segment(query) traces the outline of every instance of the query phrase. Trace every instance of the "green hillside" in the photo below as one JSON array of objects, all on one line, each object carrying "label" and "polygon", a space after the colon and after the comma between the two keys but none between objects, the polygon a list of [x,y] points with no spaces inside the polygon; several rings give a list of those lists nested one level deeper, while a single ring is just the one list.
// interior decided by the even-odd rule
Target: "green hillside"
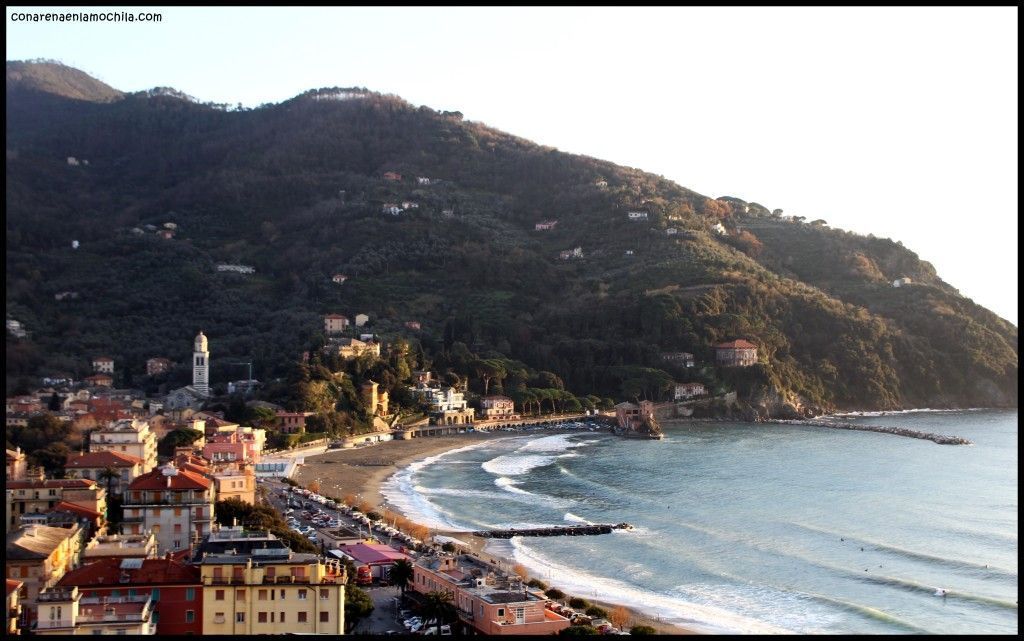
[{"label": "green hillside", "polygon": [[[49,83],[12,84],[12,64],[23,77],[32,65],[7,63],[7,313],[32,332],[28,340],[7,339],[8,390],[27,376],[86,373],[91,355],[114,356],[119,370],[140,379],[146,358],[163,355],[184,363],[195,331],[201,327],[211,340],[215,381],[242,377],[225,360],[250,358],[261,381],[283,375],[301,352],[322,343],[322,313],[369,314],[372,330],[387,340],[403,335],[433,362],[445,363],[460,342],[476,356],[511,358],[558,375],[575,394],[622,398],[637,393],[659,399],[667,392],[665,380],[700,380],[718,389],[737,389],[750,404],[777,413],[784,402],[827,409],[1017,405],[1017,328],[959,295],[912,252],[896,243],[774,218],[760,206],[735,199],[712,200],[655,175],[542,146],[461,118],[360,89],[311,91],[280,104],[232,111],[165,91],[125,94],[101,103],[58,91],[60,70],[46,69]],[[733,372],[704,367],[686,373],[664,365],[660,352],[689,350],[705,365],[713,361],[712,343],[742,337],[759,345],[762,365]],[[255,266],[255,275],[216,272],[218,262]],[[419,205],[394,215],[382,213],[382,205],[409,201]],[[558,252],[578,247],[584,258],[560,261]],[[172,240],[154,233],[168,221],[176,226]],[[534,231],[541,220],[558,220],[552,231]],[[628,211],[648,212],[647,221],[628,221]],[[893,278],[912,277],[910,287],[892,288]],[[349,276],[342,286],[330,281],[335,272]],[[411,319],[423,324],[419,333],[404,328]],[[402,174],[401,181],[384,180],[385,171]],[[57,301],[54,295],[70,291],[79,296]],[[89,161],[72,167],[67,156]]]}]

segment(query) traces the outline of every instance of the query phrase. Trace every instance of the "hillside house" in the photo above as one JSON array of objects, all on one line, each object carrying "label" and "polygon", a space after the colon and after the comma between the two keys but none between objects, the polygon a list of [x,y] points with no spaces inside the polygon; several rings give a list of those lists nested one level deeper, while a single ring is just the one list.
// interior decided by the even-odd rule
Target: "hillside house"
[{"label": "hillside house", "polygon": [[404,325],[408,329],[415,331],[421,331],[421,326],[420,322],[416,321],[406,321]]},{"label": "hillside house", "polygon": [[564,250],[559,253],[559,258],[563,260],[579,259],[583,258],[583,252],[581,247],[577,247],[571,250]]},{"label": "hillside house", "polygon": [[402,210],[397,204],[391,203],[387,203],[382,206],[381,212],[385,214],[395,215],[399,215]]},{"label": "hillside house", "polygon": [[78,166],[80,165],[80,161],[76,158],[72,156],[68,156],[70,157],[67,157],[66,161],[69,166]]},{"label": "hillside house", "polygon": [[608,186],[608,182],[602,179],[600,180],[595,181],[594,185],[600,189],[606,189]]},{"label": "hillside house", "polygon": [[160,357],[148,359],[146,362],[146,372],[148,376],[155,376],[166,373],[171,370],[172,363],[169,359]]},{"label": "hillside house", "polygon": [[6,322],[6,328],[9,333],[17,338],[24,338],[28,335],[19,321],[12,319],[8,319]]},{"label": "hillside house", "polygon": [[635,250],[626,250],[624,253],[625,256],[633,256],[635,252],[633,251]]},{"label": "hillside house", "polygon": [[418,203],[411,201],[403,201],[401,206],[403,210],[414,209],[419,208]]},{"label": "hillside house", "polygon": [[354,318],[354,323],[356,327],[361,327],[367,324],[369,320],[369,316],[365,314],[359,313]]},{"label": "hillside house", "polygon": [[281,432],[289,434],[302,433],[306,432],[306,419],[310,416],[316,415],[312,412],[292,412],[278,411],[276,414],[278,428]]},{"label": "hillside house", "polygon": [[726,235],[727,231],[725,227],[720,223],[716,223],[716,224],[712,226],[712,230],[721,235]]},{"label": "hillside house", "polygon": [[175,232],[168,229],[158,230],[157,235],[164,239],[169,240],[174,238]]},{"label": "hillside house", "polygon": [[384,173],[383,176],[384,180],[391,181],[402,181],[402,175],[398,173],[389,171]]},{"label": "hillside house", "polygon": [[898,288],[912,283],[912,279],[908,277],[902,277],[891,282],[894,288]]},{"label": "hillside house", "polygon": [[443,209],[442,211],[442,215],[447,218],[451,218],[454,217],[454,209],[447,208],[449,209]]},{"label": "hillside house", "polygon": [[677,235],[678,233],[678,229],[674,227],[670,227],[666,229],[666,234],[669,235]]},{"label": "hillside house", "polygon": [[218,264],[215,269],[219,272],[231,272],[243,274],[252,274],[256,271],[254,267],[240,264]]},{"label": "hillside house", "polygon": [[89,386],[96,387],[112,387],[113,383],[113,378],[106,374],[98,374],[84,378],[84,382]]},{"label": "hillside house", "polygon": [[112,374],[114,371],[114,362],[112,358],[105,356],[102,356],[93,358],[92,363],[93,371],[99,373],[105,373]]},{"label": "hillside house", "polygon": [[689,368],[694,366],[694,355],[686,352],[663,352],[661,355],[662,360]]},{"label": "hillside house", "polygon": [[79,298],[79,293],[74,291],[64,291],[54,295],[54,299],[58,301],[69,300],[73,300]]},{"label": "hillside house", "polygon": [[380,344],[375,342],[368,342],[353,338],[332,338],[324,348],[324,352],[328,353],[335,352],[343,359],[349,359],[357,357],[363,354],[370,354],[376,357],[380,357]]},{"label": "hillside house", "polygon": [[733,341],[721,343],[714,346],[716,360],[716,364],[723,366],[731,366],[742,367],[751,366],[757,363],[758,359],[757,354],[757,346],[743,339],[739,339]]},{"label": "hillside house", "polygon": [[165,222],[162,226],[166,229],[176,230],[178,226],[177,227],[176,223],[170,222]]},{"label": "hillside house", "polygon": [[557,219],[535,223],[535,231],[549,230],[554,229],[558,223]]},{"label": "hillside house", "polygon": [[334,334],[343,332],[349,327],[350,323],[349,319],[343,315],[335,314],[328,314],[324,316],[324,331],[328,334]]},{"label": "hillside house", "polygon": [[632,211],[626,213],[629,220],[633,221],[648,220],[648,212]]},{"label": "hillside house", "polygon": [[684,383],[675,385],[674,396],[674,400],[685,400],[706,395],[706,390],[704,385],[700,383]]},{"label": "hillside house", "polygon": [[332,275],[332,282],[339,284],[343,284],[347,280],[347,276],[341,273]]},{"label": "hillside house", "polygon": [[426,177],[417,177],[417,184],[422,185],[430,185],[431,183],[431,179]]}]

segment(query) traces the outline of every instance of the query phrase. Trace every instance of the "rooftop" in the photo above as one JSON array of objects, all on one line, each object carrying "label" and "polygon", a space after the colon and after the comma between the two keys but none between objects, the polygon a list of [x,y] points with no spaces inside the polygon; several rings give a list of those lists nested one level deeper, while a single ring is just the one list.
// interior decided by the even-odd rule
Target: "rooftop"
[{"label": "rooftop", "polygon": [[116,586],[126,583],[135,585],[200,584],[200,568],[179,561],[166,558],[152,559],[133,559],[139,567],[122,567],[127,559],[107,558],[95,560],[65,574],[57,585],[63,587]]},{"label": "rooftop", "polygon": [[65,540],[77,535],[79,530],[75,527],[69,528],[53,527],[40,525],[27,527],[7,533],[6,546],[6,560],[40,560],[48,558]]},{"label": "rooftop", "polygon": [[132,467],[144,462],[137,457],[122,453],[111,451],[101,451],[99,452],[92,452],[69,455],[65,467],[68,469],[91,468],[120,467]]}]

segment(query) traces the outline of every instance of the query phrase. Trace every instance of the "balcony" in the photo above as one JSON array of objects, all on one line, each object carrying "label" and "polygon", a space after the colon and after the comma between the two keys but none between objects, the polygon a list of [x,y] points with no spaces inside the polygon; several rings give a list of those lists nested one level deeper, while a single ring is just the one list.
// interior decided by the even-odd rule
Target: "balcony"
[{"label": "balcony", "polygon": [[75,626],[71,620],[41,620],[36,621],[36,629],[60,629],[64,628],[71,629]]},{"label": "balcony", "polygon": [[203,578],[204,585],[244,585],[245,581],[244,577],[214,577],[208,576]]}]

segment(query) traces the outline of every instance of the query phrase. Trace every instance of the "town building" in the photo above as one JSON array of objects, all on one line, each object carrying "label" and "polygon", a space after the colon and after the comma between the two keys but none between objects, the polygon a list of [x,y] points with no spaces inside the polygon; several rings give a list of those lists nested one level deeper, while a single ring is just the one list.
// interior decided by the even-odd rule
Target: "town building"
[{"label": "town building", "polygon": [[[148,471],[144,469],[144,461],[136,456],[112,450],[102,450],[85,453],[69,454],[66,460],[65,469],[68,476],[73,475],[77,478],[94,480],[106,488],[110,496],[121,496],[126,491],[129,484],[133,479]],[[110,476],[111,472],[115,475]]]},{"label": "town building", "polygon": [[112,358],[105,356],[100,356],[93,359],[92,362],[93,371],[99,373],[114,374],[114,362]]},{"label": "town building", "polygon": [[113,378],[107,374],[97,374],[84,378],[83,380],[85,384],[91,387],[113,387]]},{"label": "town building", "polygon": [[513,419],[520,418],[515,413],[513,400],[505,396],[495,395],[483,397],[481,401],[483,420],[502,419]]},{"label": "town building", "polygon": [[704,384],[692,382],[694,383],[675,384],[674,399],[677,400],[685,400],[706,395],[706,390]]},{"label": "town building", "polygon": [[654,403],[648,400],[641,400],[639,404],[628,402],[623,402],[614,406],[616,413],[617,424],[621,428],[629,430],[641,430],[646,422],[654,417]]},{"label": "town building", "polygon": [[151,531],[156,535],[161,553],[182,551],[210,531],[210,524],[214,522],[214,485],[211,480],[195,472],[177,469],[173,464],[167,464],[139,477],[132,482],[124,499],[123,512],[124,530],[134,534]]},{"label": "town building", "polygon": [[534,231],[550,230],[554,229],[559,222],[556,220],[548,220],[536,223],[535,224]]},{"label": "town building", "polygon": [[146,370],[147,376],[156,376],[169,372],[172,366],[172,362],[166,358],[159,357],[146,360]]},{"label": "town building", "polygon": [[324,330],[326,334],[335,334],[343,332],[349,327],[350,323],[349,319],[343,315],[335,314],[328,314],[324,316]]},{"label": "town building", "polygon": [[372,341],[364,341],[354,338],[338,338],[330,340],[323,350],[327,353],[336,352],[341,358],[346,360],[359,357],[364,354],[369,354],[375,357],[380,357],[380,344]]},{"label": "town building", "polygon": [[640,220],[648,220],[648,212],[632,211],[627,213],[628,219],[633,221]]},{"label": "town building", "polygon": [[39,595],[39,618],[32,630],[33,635],[102,635],[147,636],[157,633],[153,619],[152,599],[148,597],[83,597],[77,587],[48,589]]},{"label": "town building", "polygon": [[10,481],[23,480],[27,478],[28,465],[26,456],[21,450],[19,446],[14,450],[6,449],[6,462],[5,477],[6,481]]},{"label": "town building", "polygon": [[424,556],[414,564],[413,592],[421,596],[438,591],[451,593],[460,624],[466,632],[487,635],[552,635],[570,626],[570,620],[545,607],[549,600],[541,593],[525,586],[519,576],[506,574],[496,566],[470,555],[448,556]]},{"label": "town building", "polygon": [[325,560],[314,554],[292,552],[280,539],[267,531],[247,531],[239,527],[220,527],[208,534],[196,549],[192,562],[200,568],[203,602],[203,634],[223,635],[280,634],[344,634],[345,568],[338,560]]},{"label": "town building", "polygon": [[211,429],[207,426],[206,441],[202,448],[202,456],[215,465],[222,462],[245,462],[254,464],[259,462],[266,439],[266,429],[237,426]]},{"label": "town building", "polygon": [[421,331],[421,323],[417,321],[406,321],[404,324],[405,327],[413,331]]},{"label": "town building", "polygon": [[342,284],[349,278],[345,275],[339,273],[332,276],[332,282],[338,284]]},{"label": "town building", "polygon": [[25,527],[36,525],[53,527],[70,528],[77,526],[85,532],[84,537],[88,539],[105,528],[105,515],[94,510],[64,501],[59,501],[52,509],[45,512],[27,513],[19,516],[20,526]]},{"label": "town building", "polygon": [[190,385],[173,390],[164,397],[163,402],[164,409],[168,412],[184,412],[189,411],[194,412],[199,410],[206,402],[208,395],[201,392],[194,387]]},{"label": "town building", "polygon": [[431,371],[423,370],[414,370],[412,373],[412,377],[414,385],[420,387],[426,387],[432,382],[433,374]]},{"label": "town building", "polygon": [[156,628],[156,635],[202,635],[202,588],[199,567],[165,556],[161,558],[107,558],[90,562],[77,569],[68,572],[57,584],[59,588],[76,588],[88,597],[112,599],[127,598],[149,598],[152,602],[152,622]]},{"label": "town building", "polygon": [[194,340],[192,387],[203,396],[209,396],[209,382],[210,362],[207,336],[206,338],[201,329]]},{"label": "town building", "polygon": [[292,412],[278,411],[276,413],[278,430],[286,434],[304,433],[306,430],[306,421],[308,417],[315,415],[315,412]]},{"label": "town building", "polygon": [[369,316],[365,314],[357,314],[354,318],[354,322],[357,327],[361,327],[366,325],[369,320]]},{"label": "town building", "polygon": [[143,474],[152,470],[157,465],[157,436],[151,431],[149,422],[145,420],[133,419],[122,419],[114,422],[91,433],[89,437],[90,451],[94,453],[105,452],[117,452],[141,460],[141,468]]},{"label": "town building", "polygon": [[145,532],[138,534],[107,534],[95,536],[88,540],[81,554],[81,561],[84,565],[103,560],[110,560],[119,562],[124,559],[149,559],[156,558],[158,554],[158,543],[154,534],[150,532]]},{"label": "town building", "polygon": [[85,479],[44,479],[41,473],[35,478],[17,481],[7,481],[6,486],[8,528],[16,527],[20,523],[22,515],[46,514],[55,510],[59,504],[63,502],[86,509],[92,513],[105,514],[107,509],[107,498],[105,489],[95,480]]},{"label": "town building", "polygon": [[69,528],[42,526],[31,526],[8,531],[6,535],[5,560],[5,576],[23,583],[19,597],[23,609],[21,624],[22,629],[29,629],[37,614],[37,598],[41,591],[54,586],[69,571],[79,566],[80,551],[84,543],[84,531],[77,526]]},{"label": "town building", "polygon": [[11,636],[20,635],[20,625],[22,614],[22,608],[20,600],[20,594],[24,586],[23,582],[16,580],[6,579],[6,610],[7,614],[6,629],[6,635]]},{"label": "town building", "polygon": [[244,396],[249,396],[255,393],[255,391],[262,385],[257,379],[241,379],[243,380],[229,381],[227,384],[227,390],[228,394],[233,394],[238,393]]},{"label": "town building", "polygon": [[757,350],[757,346],[743,339],[739,339],[733,341],[721,343],[714,346],[716,359],[716,363],[720,366],[738,366],[740,367],[751,366],[758,362]]},{"label": "town building", "polygon": [[24,395],[6,398],[5,403],[6,413],[23,413],[30,414],[41,410],[43,406],[42,403],[38,397],[29,395]]}]

